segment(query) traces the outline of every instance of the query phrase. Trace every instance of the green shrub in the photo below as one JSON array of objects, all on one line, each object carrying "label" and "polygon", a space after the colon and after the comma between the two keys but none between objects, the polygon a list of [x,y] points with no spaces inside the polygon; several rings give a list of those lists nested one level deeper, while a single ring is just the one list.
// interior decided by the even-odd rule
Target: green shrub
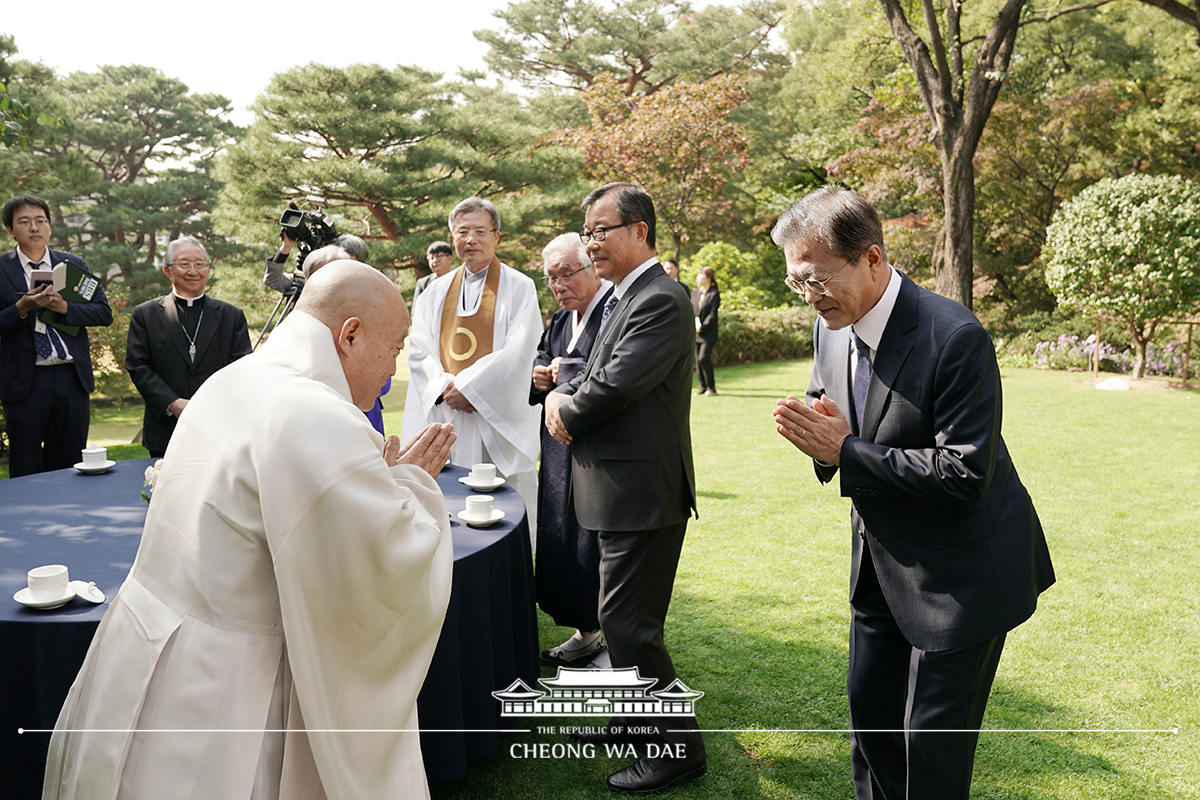
[{"label": "green shrub", "polygon": [[810,306],[757,310],[720,310],[719,340],[713,354],[714,365],[721,366],[775,360],[804,358],[813,355],[813,326],[816,316]]}]

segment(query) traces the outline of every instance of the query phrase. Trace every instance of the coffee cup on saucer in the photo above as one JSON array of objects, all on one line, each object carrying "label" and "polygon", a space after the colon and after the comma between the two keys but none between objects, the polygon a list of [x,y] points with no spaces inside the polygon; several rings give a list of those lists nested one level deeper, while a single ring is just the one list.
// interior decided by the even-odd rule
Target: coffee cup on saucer
[{"label": "coffee cup on saucer", "polygon": [[497,489],[504,484],[504,477],[497,474],[496,465],[489,463],[474,464],[469,474],[459,478],[459,482],[478,492],[489,492]]},{"label": "coffee cup on saucer", "polygon": [[116,462],[107,459],[107,448],[103,447],[83,448],[81,452],[83,460],[75,465],[76,469],[85,474],[99,474],[105,472],[112,467]]},{"label": "coffee cup on saucer", "polygon": [[63,565],[48,565],[34,568],[28,571],[27,575],[30,598],[36,601],[51,601],[61,598],[69,592],[69,572],[67,567]]},{"label": "coffee cup on saucer", "polygon": [[477,484],[485,484],[494,483],[496,476],[496,468],[494,464],[486,463],[473,464],[469,477],[470,481]]},{"label": "coffee cup on saucer", "polygon": [[474,495],[466,498],[466,507],[464,511],[459,513],[459,519],[471,526],[480,527],[485,527],[493,524],[504,517],[503,511],[494,508],[494,498],[490,495]]},{"label": "coffee cup on saucer", "polygon": [[29,570],[27,574],[28,586],[15,594],[13,599],[26,606],[37,609],[52,609],[64,605],[77,595],[70,583],[68,569],[65,565],[46,565]]},{"label": "coffee cup on saucer", "polygon": [[480,495],[466,498],[466,504],[465,515],[471,519],[483,521],[491,518],[494,507],[494,498],[489,495]]}]

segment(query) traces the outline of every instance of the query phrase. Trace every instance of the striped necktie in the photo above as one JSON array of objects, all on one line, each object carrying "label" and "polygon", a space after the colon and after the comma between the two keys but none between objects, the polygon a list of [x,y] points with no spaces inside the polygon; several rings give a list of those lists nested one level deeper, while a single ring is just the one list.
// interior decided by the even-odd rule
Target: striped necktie
[{"label": "striped necktie", "polygon": [[618,301],[614,291],[609,297],[604,306],[599,329],[597,333],[597,339],[602,334],[613,311]]},{"label": "striped necktie", "polygon": [[872,371],[869,345],[859,338],[853,330],[851,332],[857,355],[853,386],[853,395],[858,436],[862,436],[864,410]]}]

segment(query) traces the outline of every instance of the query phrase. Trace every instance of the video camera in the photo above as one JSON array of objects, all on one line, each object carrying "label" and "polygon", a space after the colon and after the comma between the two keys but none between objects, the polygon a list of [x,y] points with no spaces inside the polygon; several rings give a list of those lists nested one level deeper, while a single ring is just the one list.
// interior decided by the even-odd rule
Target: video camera
[{"label": "video camera", "polygon": [[[297,267],[302,268],[305,260],[312,251],[337,242],[339,235],[332,218],[320,211],[306,210],[299,208],[293,201],[283,213],[279,221],[281,233],[297,243],[299,250]],[[324,198],[311,195],[307,198],[310,203],[319,207],[325,204]]]}]

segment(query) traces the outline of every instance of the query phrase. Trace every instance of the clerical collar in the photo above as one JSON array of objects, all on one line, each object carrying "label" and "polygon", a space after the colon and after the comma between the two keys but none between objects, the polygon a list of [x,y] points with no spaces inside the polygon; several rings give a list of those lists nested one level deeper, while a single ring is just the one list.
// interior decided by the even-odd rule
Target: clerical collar
[{"label": "clerical collar", "polygon": [[192,298],[183,297],[176,292],[173,287],[172,293],[177,303],[181,302],[185,304],[190,308],[194,305],[193,304],[204,299],[206,293],[202,292],[198,297]]}]

